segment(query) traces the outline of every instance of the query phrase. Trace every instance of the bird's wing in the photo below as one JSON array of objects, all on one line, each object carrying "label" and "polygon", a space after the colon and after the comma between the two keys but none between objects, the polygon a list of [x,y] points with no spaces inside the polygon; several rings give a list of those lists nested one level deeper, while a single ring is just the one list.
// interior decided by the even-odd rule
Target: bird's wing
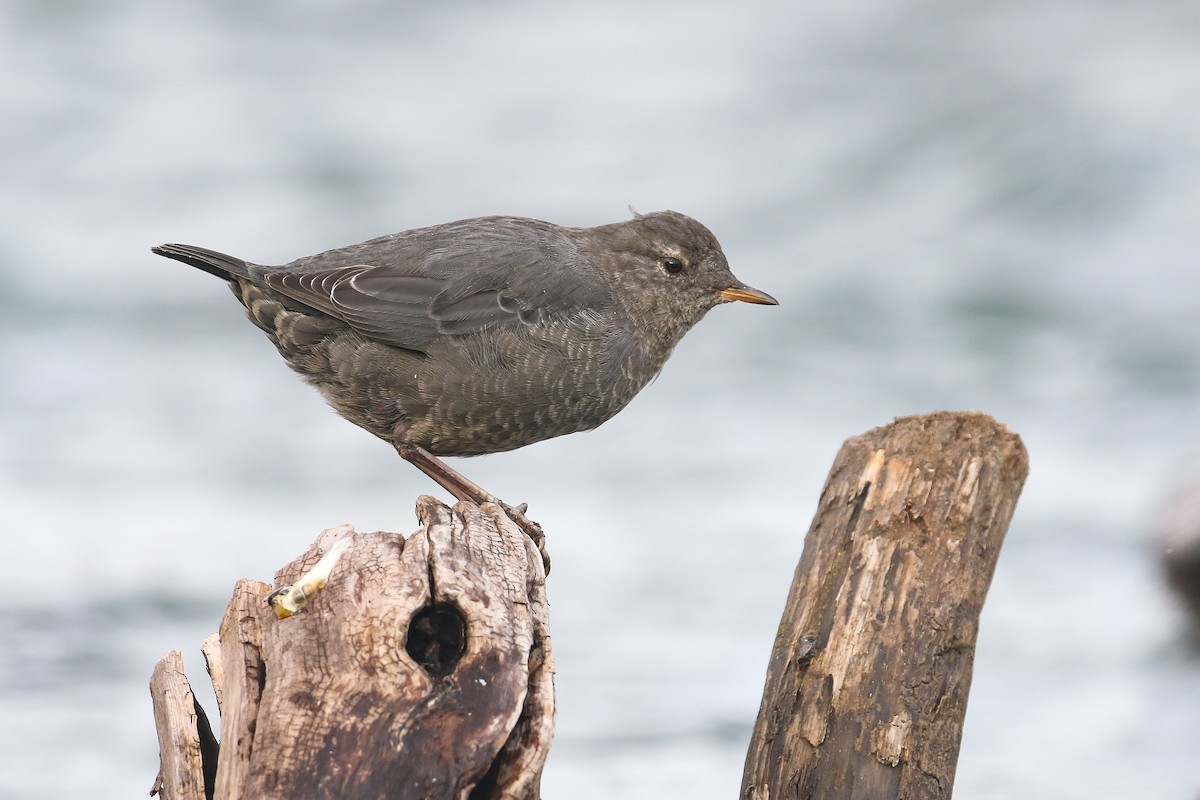
[{"label": "bird's wing", "polygon": [[261,276],[264,283],[279,293],[343,321],[364,336],[389,344],[415,350],[423,350],[438,333],[429,314],[433,300],[441,290],[440,282],[435,279],[417,276],[387,274],[387,269],[368,265],[354,265],[307,273],[283,272],[267,272]]},{"label": "bird's wing", "polygon": [[516,246],[510,239],[468,247],[426,249],[419,259],[391,259],[381,264],[356,264],[320,269],[309,263],[304,270],[263,270],[258,279],[283,295],[342,320],[364,336],[393,346],[422,351],[440,337],[465,335],[496,327],[516,327],[536,324],[546,314],[570,313],[595,300],[601,287],[580,277],[563,259],[573,256],[534,245]]}]

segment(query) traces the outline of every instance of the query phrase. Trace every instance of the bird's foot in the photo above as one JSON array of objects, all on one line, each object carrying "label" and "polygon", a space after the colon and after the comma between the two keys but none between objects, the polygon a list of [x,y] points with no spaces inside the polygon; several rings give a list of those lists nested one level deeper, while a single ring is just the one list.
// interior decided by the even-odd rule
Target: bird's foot
[{"label": "bird's foot", "polygon": [[509,518],[535,543],[542,557],[545,573],[550,574],[550,559],[545,548],[545,536],[541,526],[526,517],[527,505],[523,503],[516,506],[510,506],[472,482],[425,449],[409,440],[404,430],[397,428],[392,441],[400,457],[416,466],[457,499],[481,505],[485,503],[494,503],[501,507]]},{"label": "bird's foot", "polygon": [[549,574],[551,566],[551,561],[546,548],[544,532],[540,525],[527,517],[528,504],[524,503],[515,506],[511,506],[497,499],[497,504],[503,509],[506,514],[533,542],[537,547],[543,562],[545,574]]}]

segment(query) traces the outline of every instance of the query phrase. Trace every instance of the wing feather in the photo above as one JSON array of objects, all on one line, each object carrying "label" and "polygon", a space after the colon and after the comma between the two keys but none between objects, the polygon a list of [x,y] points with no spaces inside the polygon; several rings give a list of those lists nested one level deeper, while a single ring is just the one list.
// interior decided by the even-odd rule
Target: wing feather
[{"label": "wing feather", "polygon": [[578,271],[579,252],[574,242],[547,223],[501,218],[417,230],[302,259],[284,267],[262,268],[253,277],[286,297],[340,319],[362,335],[382,343],[423,352],[443,337],[463,336],[498,327],[517,329],[538,324],[550,310],[546,303],[554,302],[554,313],[570,313],[597,300],[597,293],[608,291],[603,284]]}]

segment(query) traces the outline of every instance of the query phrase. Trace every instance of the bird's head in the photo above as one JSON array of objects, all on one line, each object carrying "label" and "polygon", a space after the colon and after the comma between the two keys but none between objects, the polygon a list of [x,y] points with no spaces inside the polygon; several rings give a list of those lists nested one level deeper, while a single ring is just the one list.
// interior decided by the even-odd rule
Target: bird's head
[{"label": "bird's head", "polygon": [[723,303],[737,301],[768,305],[778,305],[774,298],[741,282],[732,273],[719,243],[706,227],[688,216],[672,211],[636,215],[632,220],[593,228],[598,252],[604,254],[598,261],[630,315],[647,336],[671,347],[712,308]]}]

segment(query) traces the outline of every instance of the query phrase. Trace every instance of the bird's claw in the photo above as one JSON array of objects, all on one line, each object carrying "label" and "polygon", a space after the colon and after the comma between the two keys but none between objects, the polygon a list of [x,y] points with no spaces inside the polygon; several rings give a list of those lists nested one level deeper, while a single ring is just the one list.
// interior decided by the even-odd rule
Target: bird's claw
[{"label": "bird's claw", "polygon": [[551,561],[546,548],[544,533],[540,525],[527,517],[528,503],[523,503],[513,506],[500,502],[499,504],[506,514],[533,542],[537,547],[543,562],[545,574],[549,574],[551,566]]}]

